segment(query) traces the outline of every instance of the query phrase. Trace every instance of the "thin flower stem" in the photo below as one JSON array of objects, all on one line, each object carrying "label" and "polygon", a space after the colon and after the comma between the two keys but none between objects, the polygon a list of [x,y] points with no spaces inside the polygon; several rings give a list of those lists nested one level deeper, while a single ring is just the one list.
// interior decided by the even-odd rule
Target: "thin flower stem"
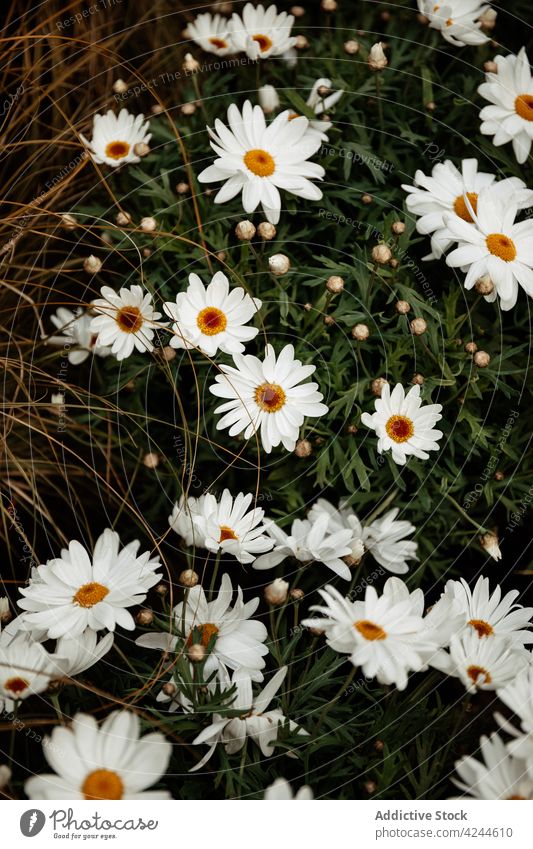
[{"label": "thin flower stem", "polygon": [[321,726],[326,716],[330,710],[337,702],[350,686],[357,671],[357,667],[354,666],[342,685],[337,692],[333,699],[327,703],[320,716],[316,726],[313,732],[313,736],[316,737]]},{"label": "thin flower stem", "polygon": [[450,494],[446,492],[442,493],[454,506],[458,511],[469,523],[475,527],[478,532],[482,533],[486,533],[489,531],[484,526],[480,525],[471,517],[468,514]]},{"label": "thin flower stem", "polygon": [[214,589],[217,575],[221,558],[222,551],[220,548],[217,552],[212,575],[209,592],[211,597],[214,593]]}]

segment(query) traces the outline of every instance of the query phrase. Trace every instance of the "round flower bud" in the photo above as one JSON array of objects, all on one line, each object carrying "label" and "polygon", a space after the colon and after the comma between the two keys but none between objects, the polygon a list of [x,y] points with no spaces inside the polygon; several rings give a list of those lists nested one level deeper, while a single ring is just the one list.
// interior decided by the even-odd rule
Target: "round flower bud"
[{"label": "round flower bud", "polygon": [[485,296],[491,294],[494,289],[494,285],[492,280],[487,273],[477,280],[475,284],[475,288],[478,293]]},{"label": "round flower bud", "polygon": [[498,470],[494,473],[494,477],[497,481],[501,481],[505,479],[505,474],[502,470]]},{"label": "round flower bud", "polygon": [[174,696],[177,691],[177,687],[174,683],[169,681],[165,683],[162,687],[162,691],[164,695],[170,697]]},{"label": "round flower bud", "polygon": [[280,100],[276,89],[273,85],[267,84],[258,88],[258,97],[259,103],[265,114],[269,114],[276,110],[280,105]]},{"label": "round flower bud", "polygon": [[155,592],[162,597],[163,597],[167,594],[168,590],[168,586],[165,584],[161,582],[161,583],[157,584],[155,588]]},{"label": "round flower bud", "polygon": [[134,144],[134,152],[136,156],[143,157],[150,153],[150,148],[148,144],[144,142]]},{"label": "round flower bud", "polygon": [[490,60],[490,61],[485,62],[483,67],[486,73],[497,73],[498,71],[498,66],[494,61]]},{"label": "round flower bud", "polygon": [[150,110],[153,115],[158,115],[163,113],[164,112],[164,108],[159,104],[155,104],[151,106]]},{"label": "round flower bud", "polygon": [[487,352],[483,351],[477,351],[474,355],[474,361],[476,365],[480,368],[486,368],[490,363],[490,356]]},{"label": "round flower bud", "polygon": [[474,341],[470,341],[465,344],[464,348],[466,352],[471,354],[475,354],[478,349],[477,345]]},{"label": "round flower bud", "polygon": [[344,279],[337,275],[333,275],[328,278],[326,283],[326,287],[329,292],[333,294],[338,294],[343,291],[344,287]]},{"label": "round flower bud", "polygon": [[305,594],[303,590],[299,588],[295,588],[291,590],[290,589],[289,596],[292,601],[298,602],[302,600],[304,598]]},{"label": "round flower bud", "polygon": [[199,581],[199,576],[194,570],[190,569],[186,569],[180,573],[178,580],[181,585],[185,587],[191,588],[197,585]]},{"label": "round flower bud", "polygon": [[147,258],[151,256],[152,254],[152,250],[150,249],[151,248],[145,247],[142,252],[143,256]]},{"label": "round flower bud", "polygon": [[176,191],[177,193],[182,195],[188,193],[190,189],[190,187],[188,183],[184,181],[180,182],[176,185]]},{"label": "round flower bud", "polygon": [[296,5],[292,7],[291,6],[290,13],[291,14],[296,18],[302,17],[305,13],[305,8],[301,6],[297,5]]},{"label": "round flower bud", "polygon": [[375,741],[374,745],[374,749],[378,752],[382,752],[384,748],[384,742],[379,739]]},{"label": "round flower bud", "polygon": [[152,624],[154,616],[152,611],[148,608],[142,608],[137,614],[135,618],[137,623],[142,626],[148,626]]},{"label": "round flower bud", "polygon": [[436,111],[437,106],[435,102],[433,101],[428,101],[425,105],[426,110],[432,112]]},{"label": "round flower bud", "polygon": [[404,233],[405,229],[406,226],[404,222],[400,221],[395,221],[392,225],[391,230],[392,228],[392,232],[396,235],[400,235]]},{"label": "round flower bud", "polygon": [[200,65],[199,61],[193,57],[191,53],[187,53],[184,58],[182,69],[188,73],[194,73],[199,69]]},{"label": "round flower bud", "polygon": [[351,424],[346,427],[346,432],[351,435],[355,435],[358,431],[358,427],[354,424]]},{"label": "round flower bud", "polygon": [[403,300],[396,301],[395,307],[397,312],[402,315],[406,314],[410,311],[411,307],[407,301]]},{"label": "round flower bud", "polygon": [[381,71],[388,65],[388,61],[385,55],[382,42],[378,42],[372,46],[368,58],[368,65],[371,70],[376,71]]},{"label": "round flower bud", "polygon": [[296,36],[296,40],[294,45],[295,49],[299,50],[303,50],[309,48],[309,41],[304,35],[300,34]]},{"label": "round flower bud", "polygon": [[188,650],[188,657],[191,662],[196,663],[202,662],[206,656],[206,651],[203,645],[199,644],[192,644]]},{"label": "round flower bud", "polygon": [[312,445],[310,441],[305,439],[300,439],[296,444],[294,451],[295,455],[301,458],[305,458],[309,457],[312,453]]},{"label": "round flower bud", "polygon": [[131,222],[131,217],[127,212],[119,211],[116,216],[115,221],[118,226],[128,226]]},{"label": "round flower bud", "polygon": [[337,3],[336,0],[322,0],[321,5],[322,10],[328,12],[332,12],[336,11],[337,7]]},{"label": "round flower bud", "polygon": [[356,55],[359,50],[359,43],[354,39],[350,39],[344,43],[344,51],[349,55]]},{"label": "round flower bud", "polygon": [[125,93],[129,88],[123,79],[119,78],[113,84],[112,88],[114,93],[119,94]]},{"label": "round flower bud", "polygon": [[140,229],[144,232],[149,233],[154,232],[157,228],[157,223],[154,217],[143,217],[140,222]]},{"label": "round flower bud", "polygon": [[324,324],[327,326],[331,326],[335,325],[335,320],[333,316],[327,315],[324,318]]},{"label": "round flower bud", "polygon": [[143,463],[146,468],[150,469],[154,469],[158,467],[160,460],[159,455],[153,452],[149,452],[144,455],[143,459]]},{"label": "round flower bud", "polygon": [[399,262],[396,258],[392,258],[389,263],[390,267],[394,269],[395,269],[399,266]]},{"label": "round flower bud", "polygon": [[288,597],[289,583],[281,578],[277,578],[265,588],[264,593],[265,600],[272,605],[280,605],[285,603]]},{"label": "round flower bud", "polygon": [[285,254],[273,254],[268,261],[270,272],[276,276],[282,276],[288,272],[290,268],[290,260]]},{"label": "round flower bud", "polygon": [[262,240],[269,241],[275,238],[277,232],[275,226],[269,222],[261,222],[257,228],[257,233]]},{"label": "round flower bud", "polygon": [[364,787],[367,793],[370,795],[374,794],[378,788],[378,786],[376,782],[372,780],[369,780],[364,783]]},{"label": "round flower bud", "polygon": [[378,397],[381,397],[383,387],[389,382],[383,377],[380,377],[373,380],[371,384],[371,390],[374,395]]},{"label": "round flower bud", "polygon": [[61,216],[61,226],[66,230],[72,230],[76,228],[77,222],[75,218],[71,215],[67,213]]},{"label": "round flower bud", "polygon": [[93,255],[91,255],[84,259],[83,266],[84,270],[89,273],[94,274],[98,273],[102,267],[102,263],[100,259]]},{"label": "round flower bud", "polygon": [[391,16],[389,11],[385,10],[380,13],[380,16],[383,21],[387,22],[390,20]]},{"label": "round flower bud", "polygon": [[375,246],[372,250],[372,257],[373,261],[379,264],[386,264],[390,261],[392,257],[392,253],[389,247],[385,244],[381,244]]},{"label": "round flower bud", "polygon": [[177,354],[175,349],[168,345],[161,348],[161,354],[163,359],[167,362],[171,362],[176,358]]},{"label": "round flower bud", "polygon": [[368,326],[365,324],[360,323],[355,325],[351,330],[351,334],[354,339],[358,341],[364,341],[369,338],[370,332]]},{"label": "round flower bud", "polygon": [[220,251],[216,253],[216,258],[221,262],[225,262],[227,255],[225,251]]},{"label": "round flower bud", "polygon": [[303,307],[303,308],[306,312],[310,312],[313,308],[312,304],[308,302],[306,302]]},{"label": "round flower bud", "polygon": [[427,323],[422,317],[417,317],[410,322],[410,326],[411,332],[415,335],[421,335],[425,333],[427,329]]},{"label": "round flower bud", "polygon": [[425,379],[423,375],[419,373],[415,373],[412,379],[412,383],[415,385],[423,385],[425,381]]},{"label": "round flower bud", "polygon": [[238,223],[235,228],[235,233],[238,239],[242,241],[247,241],[253,239],[256,233],[256,229],[253,223],[247,220],[243,220]]},{"label": "round flower bud", "polygon": [[365,204],[367,205],[371,203],[373,199],[371,195],[367,193],[364,193],[361,197],[361,201]]},{"label": "round flower bud", "polygon": [[191,102],[190,103],[186,103],[181,106],[181,113],[186,116],[188,116],[192,115],[196,111],[196,107],[195,103]]}]

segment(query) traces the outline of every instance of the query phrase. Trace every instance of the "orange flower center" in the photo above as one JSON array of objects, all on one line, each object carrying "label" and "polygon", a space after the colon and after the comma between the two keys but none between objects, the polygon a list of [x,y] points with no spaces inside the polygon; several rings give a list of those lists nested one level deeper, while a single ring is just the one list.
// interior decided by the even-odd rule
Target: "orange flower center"
[{"label": "orange flower center", "polygon": [[524,796],[518,795],[514,795],[507,797],[507,800],[526,800]]},{"label": "orange flower center", "polygon": [[506,262],[510,262],[514,260],[516,256],[516,248],[513,241],[508,237],[499,233],[494,233],[486,236],[486,244],[490,253],[499,257]]},{"label": "orange flower center", "polygon": [[121,159],[129,154],[130,148],[130,144],[124,141],[111,141],[113,142],[108,143],[105,149],[105,153],[107,157],[117,160]]},{"label": "orange flower center", "polygon": [[[465,200],[464,195],[459,195],[454,202],[454,211],[460,218],[469,223],[474,222]],[[468,192],[466,195],[474,212],[477,213],[477,204],[478,194],[473,192]]]},{"label": "orange flower center", "polygon": [[414,432],[414,426],[412,421],[408,417],[401,415],[393,415],[388,420],[385,427],[388,435],[391,439],[397,443],[401,443],[405,442],[413,436]]},{"label": "orange flower center", "polygon": [[[212,638],[218,634],[219,628],[215,625],[211,623],[204,623],[206,624],[196,626],[193,628],[186,642],[187,647],[189,647],[193,644],[193,637],[200,637],[200,644],[206,649]],[[198,643],[197,638],[194,642]]]},{"label": "orange flower center", "polygon": [[249,170],[256,175],[262,177],[267,177],[272,175],[275,170],[275,162],[271,154],[264,150],[260,149],[252,149],[245,154],[244,159],[244,163]]},{"label": "orange flower center", "polygon": [[96,582],[91,582],[82,586],[76,593],[73,598],[73,601],[81,607],[90,608],[103,600],[109,592],[108,588]]},{"label": "orange flower center", "polygon": [[385,631],[378,625],[368,620],[359,620],[354,623],[354,626],[359,633],[367,640],[372,641],[386,639],[387,635]]},{"label": "orange flower center", "polygon": [[143,318],[142,314],[138,308],[133,306],[127,306],[122,308],[117,312],[116,321],[122,331],[128,333],[136,333],[141,327],[143,323]]},{"label": "orange flower center", "polygon": [[285,405],[286,397],[284,390],[278,384],[264,383],[256,388],[255,393],[255,401],[262,410],[269,413],[274,413],[280,410]]},{"label": "orange flower center", "polygon": [[449,27],[453,25],[453,19],[449,18],[446,22],[446,26]]},{"label": "orange flower center", "polygon": [[295,112],[291,112],[288,117],[288,120],[291,121],[301,116],[299,114]]},{"label": "orange flower center", "polygon": [[200,311],[197,317],[197,325],[203,334],[210,336],[219,334],[225,330],[227,325],[227,319],[225,314],[219,309],[215,307],[206,307]]},{"label": "orange flower center", "polygon": [[230,527],[222,525],[224,526],[220,526],[220,534],[219,543],[220,543],[226,540],[238,540],[238,538],[234,531]]},{"label": "orange flower center", "polygon": [[25,690],[29,687],[29,683],[27,680],[20,677],[14,677],[7,680],[3,685],[4,689],[12,693],[16,696],[18,696]]},{"label": "orange flower center", "polygon": [[228,46],[226,41],[220,38],[216,37],[212,37],[209,39],[209,43],[213,45],[213,46],[217,48],[222,49],[226,48]]},{"label": "orange flower center", "polygon": [[467,623],[475,629],[479,637],[491,636],[494,632],[494,630],[490,624],[484,620],[472,619]]},{"label": "orange flower center", "polygon": [[[467,670],[467,675],[469,676],[476,686],[480,686],[482,684],[490,684],[492,680],[490,673],[484,668],[480,666],[474,665],[470,665]],[[483,680],[479,681],[480,677]]]},{"label": "orange flower center", "polygon": [[529,121],[533,121],[533,95],[527,94],[523,94],[516,97],[515,102],[515,110],[518,115],[525,120]]},{"label": "orange flower center", "polygon": [[100,769],[92,772],[87,776],[82,786],[81,791],[86,800],[118,800],[123,798],[124,786],[120,777],[113,771],[105,769]]},{"label": "orange flower center", "polygon": [[256,34],[252,36],[252,40],[258,43],[261,52],[265,52],[271,48],[273,43],[269,36],[262,34]]}]

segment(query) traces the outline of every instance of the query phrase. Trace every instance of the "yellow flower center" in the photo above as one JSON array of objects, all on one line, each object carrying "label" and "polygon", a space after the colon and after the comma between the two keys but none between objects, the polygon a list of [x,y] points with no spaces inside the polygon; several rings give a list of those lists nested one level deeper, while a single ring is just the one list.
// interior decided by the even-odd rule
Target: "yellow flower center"
[{"label": "yellow flower center", "polygon": [[4,682],[3,688],[12,693],[17,697],[25,690],[29,687],[29,683],[27,680],[20,677],[13,677]]},{"label": "yellow flower center", "polygon": [[115,319],[119,327],[123,332],[130,333],[134,333],[141,329],[143,322],[143,318],[142,314],[138,308],[133,306],[127,306],[120,309],[117,313]]},{"label": "yellow flower center", "polygon": [[516,97],[515,102],[515,111],[520,117],[527,121],[533,121],[533,95],[527,94],[523,94]]},{"label": "yellow flower center", "polygon": [[245,154],[244,159],[244,163],[249,170],[256,175],[262,177],[267,177],[272,175],[275,170],[275,162],[271,154],[264,150],[260,149],[252,149]]},{"label": "yellow flower center", "polygon": [[209,38],[209,43],[213,45],[213,46],[217,48],[222,49],[226,48],[228,46],[226,41],[223,39],[216,37],[213,37]]},{"label": "yellow flower center", "polygon": [[105,153],[107,157],[117,160],[124,158],[129,153],[130,149],[130,144],[124,141],[117,140],[108,143],[105,149]]},{"label": "yellow flower center", "polygon": [[440,5],[435,5],[433,9],[433,12],[437,12],[440,8]]},{"label": "yellow flower center", "polygon": [[203,334],[210,336],[219,334],[225,330],[227,325],[227,318],[223,311],[215,307],[206,307],[200,311],[197,317],[197,325]]},{"label": "yellow flower center", "polygon": [[120,777],[113,771],[105,769],[100,769],[92,772],[87,776],[82,786],[81,791],[86,800],[118,800],[123,798],[124,786]]},{"label": "yellow flower center", "polygon": [[220,526],[220,534],[219,543],[220,543],[226,540],[238,540],[238,538],[234,531],[230,527],[222,525],[224,526]]},{"label": "yellow flower center", "polygon": [[269,36],[262,34],[256,34],[251,37],[259,46],[261,52],[265,52],[271,48],[273,43]]},{"label": "yellow flower center", "polygon": [[109,592],[108,588],[96,582],[91,582],[80,587],[74,596],[72,600],[81,607],[90,608],[103,600]]},{"label": "yellow flower center", "polygon": [[[459,195],[454,202],[454,211],[460,218],[469,223],[474,222],[465,200],[464,195]],[[478,194],[473,192],[468,192],[466,195],[474,212],[477,213],[477,204]]]},{"label": "yellow flower center", "polygon": [[354,627],[366,640],[373,641],[386,639],[387,635],[385,631],[378,625],[368,620],[359,620],[354,623]]},{"label": "yellow flower center", "polygon": [[453,19],[449,18],[446,22],[446,26],[448,27],[452,26],[454,22]]},{"label": "yellow flower center", "polygon": [[[470,665],[467,670],[467,675],[469,676],[476,686],[480,686],[482,684],[490,684],[492,680],[490,673],[484,668],[480,666],[474,665]],[[483,680],[479,681],[480,677]]]},{"label": "yellow flower center", "polygon": [[255,393],[255,403],[264,411],[270,413],[274,413],[278,411],[284,406],[286,399],[286,395],[282,387],[276,384],[264,383],[256,388]]},{"label": "yellow flower center", "polygon": [[[195,626],[191,632],[186,642],[187,647],[190,647],[193,643],[193,636],[200,636],[200,643],[205,649],[208,646],[213,636],[217,635],[220,629],[215,625],[211,623],[204,623],[206,624]],[[196,644],[199,642],[196,639]]]},{"label": "yellow flower center", "polygon": [[475,629],[479,637],[489,636],[493,634],[494,630],[490,624],[484,620],[472,619],[467,623]]},{"label": "yellow flower center", "polygon": [[516,248],[514,242],[508,237],[499,233],[494,233],[486,236],[486,244],[490,253],[499,257],[506,262],[510,262],[514,260],[516,256]]},{"label": "yellow flower center", "polygon": [[405,416],[401,415],[393,415],[388,420],[385,427],[388,435],[391,439],[397,443],[401,443],[405,442],[413,436],[414,432],[414,426],[412,420]]}]

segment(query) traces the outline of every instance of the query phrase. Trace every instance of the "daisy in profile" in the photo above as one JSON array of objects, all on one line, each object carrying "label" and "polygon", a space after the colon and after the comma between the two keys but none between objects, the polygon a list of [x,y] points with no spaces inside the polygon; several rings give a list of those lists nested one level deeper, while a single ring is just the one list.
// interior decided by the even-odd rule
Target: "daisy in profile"
[{"label": "daisy in profile", "polygon": [[471,756],[466,756],[457,761],[455,767],[459,778],[452,778],[453,783],[468,796],[483,800],[533,800],[533,779],[527,775],[527,767],[524,761],[509,754],[504,743],[496,732],[489,737],[481,736],[480,743],[481,761]]},{"label": "daisy in profile", "polygon": [[76,637],[63,636],[57,641],[53,658],[58,658],[59,673],[72,678],[86,671],[100,661],[112,648],[114,641],[114,633],[108,633],[98,640],[98,633],[89,628]]},{"label": "daisy in profile", "polygon": [[91,333],[96,334],[98,345],[111,346],[111,352],[119,361],[129,357],[135,349],[141,352],[151,352],[154,347],[152,342],[161,314],[154,311],[151,294],[144,291],[140,285],[134,285],[128,288],[123,286],[118,293],[106,286],[101,287],[102,299],[96,299],[92,305],[97,317],[92,319],[90,327]]},{"label": "daisy in profile", "polygon": [[245,344],[254,338],[259,332],[258,328],[247,326],[249,322],[262,306],[261,300],[249,296],[242,287],[235,287],[230,291],[228,278],[221,272],[216,272],[206,288],[198,275],[193,273],[189,275],[189,285],[187,290],[177,294],[175,302],[165,302],[163,310],[173,321],[172,328],[173,334],[169,344],[175,348],[197,348],[211,358],[219,350],[227,354],[243,353],[245,349]]},{"label": "daisy in profile", "polygon": [[233,355],[235,366],[220,365],[221,374],[216,375],[216,383],[208,387],[212,394],[227,401],[215,409],[215,414],[223,414],[217,425],[217,430],[229,428],[229,435],[234,436],[244,432],[244,439],[250,439],[254,433],[260,433],[264,450],[269,453],[281,443],[288,452],[294,450],[300,429],[306,417],[318,417],[328,413],[328,407],[322,403],[323,396],[318,390],[318,383],[304,382],[317,368],[313,365],[303,365],[294,355],[294,347],[286,344],[277,358],[272,346],[267,344],[263,361],[252,355]]},{"label": "daisy in profile", "polygon": [[18,633],[13,638],[3,632],[0,638],[0,711],[12,712],[15,703],[46,690],[52,678],[57,676],[58,668],[53,659],[39,642],[35,642],[28,634]]},{"label": "daisy in profile", "polygon": [[[344,90],[331,91],[332,81],[327,78],[320,78],[316,80],[306,101],[307,106],[314,112],[317,118],[310,120],[307,135],[318,134],[321,141],[327,141],[328,137],[327,133],[332,127],[331,119],[322,117],[331,109],[335,106],[344,94]],[[290,119],[293,120],[299,115],[294,112],[290,112]]]},{"label": "daisy in profile", "polygon": [[91,316],[80,308],[73,312],[66,308],[61,307],[49,318],[58,331],[60,335],[47,337],[46,344],[62,348],[69,346],[73,349],[68,351],[68,361],[73,365],[78,365],[84,362],[91,354],[101,357],[108,357],[111,353],[111,348],[100,344],[96,335],[91,332]]},{"label": "daisy in profile", "polygon": [[244,211],[251,213],[261,204],[268,221],[274,224],[279,222],[281,210],[281,189],[307,200],[320,200],[322,192],[311,180],[322,179],[325,172],[322,166],[307,160],[320,148],[321,140],[318,134],[308,135],[309,121],[304,117],[297,117],[291,120],[291,113],[287,110],[281,113],[267,126],[264,113],[259,105],[253,106],[246,100],[241,113],[235,104],[229,105],[228,114],[229,129],[219,118],[215,122],[215,131],[209,130],[211,137],[211,146],[219,157],[198,176],[199,183],[225,182],[215,197],[215,203],[225,203],[241,193]]},{"label": "daisy in profile", "polygon": [[146,789],[159,781],[166,771],[172,750],[170,742],[159,732],[149,733],[141,737],[140,719],[131,711],[119,710],[110,714],[99,727],[93,716],[81,713],[75,714],[70,727],[57,726],[43,742],[43,754],[54,772],[31,777],[25,784],[25,792],[29,799],[98,800],[143,799],[170,799],[168,791]]},{"label": "daisy in profile", "polygon": [[513,196],[519,209],[525,208],[533,204],[533,191],[528,189],[523,181],[516,177],[510,177],[497,182],[494,174],[478,171],[478,161],[474,158],[461,160],[460,170],[449,160],[434,165],[430,176],[425,175],[420,169],[415,172],[414,185],[403,184],[402,188],[407,192],[406,205],[409,212],[417,217],[416,227],[418,232],[424,235],[431,235],[431,252],[424,260],[438,259],[449,249],[455,240],[455,236],[443,221],[446,214],[456,216],[468,223],[473,223],[471,208],[476,214],[478,194],[487,186],[493,186],[494,190],[503,197]]},{"label": "daisy in profile", "polygon": [[472,591],[465,580],[450,580],[446,583],[444,595],[453,598],[456,608],[463,614],[465,630],[475,632],[480,639],[496,636],[509,638],[514,644],[521,646],[533,642],[533,630],[531,630],[531,622],[533,615],[533,608],[524,607],[515,603],[520,593],[516,590],[511,590],[502,598],[501,588],[498,584],[491,595],[488,578],[479,577]]},{"label": "daisy in profile", "polygon": [[515,678],[509,682],[506,687],[498,691],[498,698],[520,718],[520,730],[517,729],[500,714],[496,713],[495,718],[502,729],[511,734],[513,738],[506,746],[512,755],[526,761],[529,777],[533,780],[533,664],[530,663],[517,674]]},{"label": "daisy in profile", "polygon": [[397,383],[391,393],[390,384],[385,384],[380,398],[375,400],[375,412],[371,415],[365,412],[361,417],[362,424],[374,430],[378,437],[378,454],[391,449],[393,461],[400,465],[404,465],[411,454],[423,460],[429,458],[428,451],[439,449],[438,441],[444,434],[439,430],[433,430],[434,426],[441,418],[442,405],[436,404],[422,405],[419,385],[414,385],[406,394],[402,385]]},{"label": "daisy in profile", "polygon": [[182,495],[179,500],[174,506],[171,514],[168,518],[169,525],[183,540],[186,546],[196,546],[201,548],[205,548],[205,538],[195,521],[199,516],[203,515],[203,507],[205,495],[196,498],[192,496],[186,498]]},{"label": "daisy in profile", "polygon": [[223,56],[236,51],[236,49],[229,34],[229,24],[228,20],[219,14],[202,13],[197,16],[192,23],[187,25],[187,30],[191,39],[205,51],[219,56]]},{"label": "daisy in profile", "polygon": [[491,104],[485,107],[480,111],[481,125],[480,130],[482,134],[493,136],[493,143],[496,147],[512,141],[513,150],[518,163],[523,164],[529,156],[533,137],[533,80],[525,47],[521,48],[518,55],[496,56],[494,60],[497,66],[497,73],[486,73],[486,81],[479,86],[478,93]]},{"label": "daisy in profile", "polygon": [[241,493],[233,498],[227,488],[223,492],[219,501],[211,494],[205,494],[201,510],[194,520],[204,541],[205,548],[215,553],[220,550],[225,554],[231,554],[241,563],[252,563],[258,555],[272,548],[273,540],[265,534],[266,528],[264,524],[264,510],[253,506],[254,495]]},{"label": "daisy in profile", "polygon": [[434,0],[418,0],[418,6],[421,13],[428,19],[430,27],[440,31],[444,39],[455,46],[479,45],[488,41],[490,37],[481,30],[482,23],[481,18],[491,7],[476,0],[444,0],[443,5],[435,4]]},{"label": "daisy in profile", "polygon": [[158,558],[151,558],[149,551],[138,555],[139,541],[134,541],[119,551],[119,535],[108,529],[97,540],[92,557],[78,541],[71,541],[67,549],[62,550],[61,556],[37,567],[37,577],[31,578],[28,586],[20,588],[23,597],[17,604],[24,611],[22,622],[27,630],[46,630],[48,638],[55,639],[67,635],[72,638],[79,636],[86,629],[114,631],[117,625],[133,631],[135,622],[128,608],[143,602],[148,590],[160,580],[161,574],[156,571],[161,565]]},{"label": "daisy in profile", "polygon": [[138,163],[141,159],[135,152],[136,145],[148,144],[152,135],[148,133],[149,121],[144,122],[143,114],[135,116],[129,113],[126,109],[122,109],[117,116],[111,109],[104,115],[98,114],[94,115],[92,138],[90,142],[80,133],[80,138],[89,151],[95,163],[100,164],[105,164],[115,167],[124,164]]},{"label": "daisy in profile", "polygon": [[528,295],[533,298],[533,223],[530,219],[515,224],[518,208],[512,194],[506,201],[490,187],[479,194],[475,213],[470,209],[474,223],[469,223],[456,216],[445,216],[446,225],[458,243],[458,247],[447,256],[446,262],[451,268],[459,267],[466,272],[464,285],[467,290],[472,288],[480,277],[488,274],[494,285],[494,291],[485,299],[492,302],[499,296],[501,310],[510,310],[516,303],[520,285]]},{"label": "daisy in profile", "polygon": [[280,777],[275,780],[265,791],[264,800],[313,800],[313,793],[310,787],[306,785],[303,786],[294,794],[291,786],[287,780]]},{"label": "daisy in profile", "polygon": [[497,690],[504,687],[513,680],[529,661],[529,653],[523,649],[515,647],[506,639],[480,639],[474,629],[460,636],[456,635],[451,637],[449,652],[441,651],[435,654],[431,661],[431,665],[450,676],[459,678],[468,692],[475,693],[479,690]]},{"label": "daisy in profile", "polygon": [[405,538],[417,529],[409,521],[397,519],[399,508],[394,508],[364,528],[363,539],[365,547],[379,564],[388,571],[395,574],[405,574],[409,569],[407,561],[412,559],[417,560],[417,543]]},{"label": "daisy in profile", "polygon": [[230,35],[236,52],[245,52],[250,59],[254,60],[267,58],[271,56],[279,56],[292,48],[296,42],[296,38],[291,36],[291,29],[294,23],[294,16],[284,12],[278,13],[275,5],[271,5],[266,9],[261,5],[254,7],[251,3],[247,3],[242,12],[242,17],[234,12],[230,22]]}]

